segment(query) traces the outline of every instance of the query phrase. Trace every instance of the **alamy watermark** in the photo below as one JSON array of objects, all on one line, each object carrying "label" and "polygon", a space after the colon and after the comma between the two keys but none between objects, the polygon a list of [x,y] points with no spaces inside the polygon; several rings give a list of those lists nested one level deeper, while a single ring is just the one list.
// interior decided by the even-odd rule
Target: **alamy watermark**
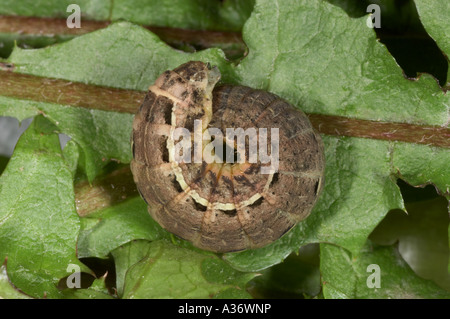
[{"label": "alamy watermark", "polygon": [[372,28],[381,28],[381,10],[379,5],[375,4],[370,4],[369,6],[368,4],[366,11],[367,13],[371,13],[368,17],[366,21],[366,23],[367,27]]},{"label": "alamy watermark", "polygon": [[68,288],[81,288],[81,271],[80,266],[79,266],[75,264],[69,264],[66,270],[67,272],[72,273],[72,274],[68,276],[66,280],[66,284]]},{"label": "alamy watermark", "polygon": [[[261,166],[260,170],[262,174],[271,174],[278,171],[279,163],[279,128],[270,128],[270,153],[269,155],[268,134],[268,128],[248,128],[244,130],[243,128],[226,128],[225,136],[219,128],[209,128],[203,131],[202,126],[202,120],[194,120],[193,144],[191,138],[191,133],[187,128],[181,127],[175,128],[172,133],[172,141],[179,141],[169,148],[169,159],[178,163],[201,163],[204,161],[209,164],[212,163],[252,163],[271,164],[266,166]],[[204,146],[204,141],[208,142]],[[248,154],[245,152],[248,148]],[[192,151],[192,144],[194,148]]]},{"label": "alamy watermark", "polygon": [[381,269],[379,265],[377,264],[371,264],[367,266],[366,271],[371,274],[367,277],[366,283],[367,287],[372,289],[375,288],[381,288]]},{"label": "alamy watermark", "polygon": [[79,5],[75,4],[69,4],[67,8],[66,12],[70,12],[73,14],[70,14],[66,21],[66,23],[67,27],[72,29],[75,28],[81,28],[81,9]]}]

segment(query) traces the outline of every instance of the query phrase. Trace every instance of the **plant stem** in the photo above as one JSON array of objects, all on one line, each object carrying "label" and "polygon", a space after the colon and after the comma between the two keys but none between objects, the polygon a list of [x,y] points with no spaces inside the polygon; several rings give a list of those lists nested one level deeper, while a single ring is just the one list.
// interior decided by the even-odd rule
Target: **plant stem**
[{"label": "plant stem", "polygon": [[[196,50],[200,50],[213,47],[221,47],[230,58],[235,58],[242,57],[247,49],[244,43],[240,32],[200,30],[191,30],[176,28],[153,26],[142,26],[160,37],[163,41],[172,46],[179,49],[189,46]],[[105,28],[111,24],[111,21],[96,21],[83,19],[81,28],[67,28],[66,19],[58,18],[31,17],[13,16],[0,16],[0,33],[27,35],[45,36],[52,37],[56,35],[73,36],[77,36]]]},{"label": "plant stem", "polygon": [[[97,86],[57,79],[38,77],[31,75],[0,71],[0,88],[1,88],[0,95],[20,99],[31,100],[39,102],[53,103],[95,109],[127,113],[135,113],[145,97],[145,92]],[[11,65],[5,66],[5,63],[0,63],[0,70],[3,68],[15,68]]]},{"label": "plant stem", "polygon": [[[0,71],[0,95],[20,99],[59,104],[124,113],[135,113],[142,102],[146,93],[140,91],[111,88],[67,81],[59,79],[44,78],[30,75],[16,73],[9,71]],[[384,122],[351,118],[333,115],[317,114],[307,114],[316,130],[323,134],[329,135],[376,139],[390,141],[397,141],[429,145],[446,148],[450,148],[450,131],[449,127],[429,126],[406,123]],[[8,64],[0,63],[0,70],[13,70],[15,66]]]}]

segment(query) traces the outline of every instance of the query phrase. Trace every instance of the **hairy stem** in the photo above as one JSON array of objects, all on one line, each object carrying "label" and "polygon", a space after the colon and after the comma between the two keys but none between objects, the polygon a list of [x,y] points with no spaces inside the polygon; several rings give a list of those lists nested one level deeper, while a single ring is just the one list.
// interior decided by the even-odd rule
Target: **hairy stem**
[{"label": "hairy stem", "polygon": [[[74,106],[87,108],[126,113],[135,113],[145,97],[145,92],[132,90],[118,89],[72,82],[59,79],[52,79],[11,72],[15,66],[8,64],[0,63],[0,69],[11,71],[0,71],[0,95],[20,99]],[[377,139],[391,141],[398,141],[436,146],[450,149],[450,129],[446,127],[420,125],[405,123],[383,122],[350,118],[340,116],[319,114],[308,114],[313,125],[320,133],[330,135]]]},{"label": "hairy stem", "polygon": [[[126,113],[134,113],[142,102],[145,96],[145,92],[104,87],[94,85],[90,85],[58,79],[44,78],[30,75],[0,71],[0,95],[14,98],[66,105]],[[0,69],[15,68],[11,64],[0,63]]]},{"label": "hairy stem", "polygon": [[[176,28],[152,26],[142,26],[160,37],[163,41],[176,48],[183,48],[189,46],[196,50],[199,50],[214,47],[221,47],[229,57],[233,58],[242,57],[247,49],[244,43],[240,32],[233,32],[202,30],[191,30]],[[25,35],[47,36],[52,37],[56,35],[77,36],[105,28],[113,22],[108,21],[96,21],[83,19],[81,28],[68,28],[66,24],[66,19],[56,18],[29,17],[13,16],[0,16],[0,33],[7,33]]]}]

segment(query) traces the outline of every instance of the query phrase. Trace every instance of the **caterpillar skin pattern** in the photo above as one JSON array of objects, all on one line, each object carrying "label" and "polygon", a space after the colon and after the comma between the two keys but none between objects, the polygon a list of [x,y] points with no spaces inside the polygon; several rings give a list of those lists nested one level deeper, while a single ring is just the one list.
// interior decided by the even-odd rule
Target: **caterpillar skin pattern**
[{"label": "caterpillar skin pattern", "polygon": [[[191,61],[161,74],[150,88],[133,121],[132,144],[133,159],[131,165],[134,180],[141,195],[148,205],[149,213],[163,228],[202,249],[221,253],[262,247],[278,239],[309,215],[323,187],[325,162],[322,140],[304,113],[272,93],[243,86],[216,85],[221,75],[217,68],[198,61]],[[278,170],[268,174],[261,174],[261,168],[267,165],[261,161],[237,163],[211,163],[206,161],[185,163],[174,160],[174,148],[177,142],[172,135],[176,128],[185,128],[194,133],[195,120],[201,120],[202,132],[210,128],[217,128],[225,132],[227,128],[257,129],[267,128],[269,140],[271,128],[279,128],[279,153]],[[193,140],[191,150],[196,149]]]}]

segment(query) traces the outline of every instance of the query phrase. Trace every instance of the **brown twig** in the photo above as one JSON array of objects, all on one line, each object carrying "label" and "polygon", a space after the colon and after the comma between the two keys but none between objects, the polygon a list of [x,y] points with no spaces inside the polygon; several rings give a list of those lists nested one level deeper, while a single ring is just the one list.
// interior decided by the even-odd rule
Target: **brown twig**
[{"label": "brown twig", "polygon": [[[80,83],[57,79],[39,77],[11,72],[0,71],[0,88],[0,95],[5,96],[34,101],[76,106],[80,107],[126,113],[134,113],[142,102],[146,92],[105,87]],[[6,63],[0,63],[0,69]],[[9,68],[15,68],[9,64]]]},{"label": "brown twig", "polygon": [[[145,92],[130,90],[118,89],[72,82],[58,79],[52,79],[0,70],[0,95],[20,99],[74,106],[87,108],[126,113],[135,113],[143,100]],[[308,114],[313,126],[321,133],[329,135],[367,138],[391,141],[398,141],[436,146],[450,149],[450,129],[446,127],[419,125],[406,123],[386,122],[349,118],[340,116],[317,114]],[[0,69],[14,69],[13,65],[0,64]]]},{"label": "brown twig", "polygon": [[419,125],[406,123],[373,121],[350,118],[339,116],[315,114],[308,114],[310,120],[313,126],[322,134],[331,135],[355,137],[366,138],[390,141],[399,141],[412,143],[429,145],[446,148],[450,148],[450,129],[445,127]]},{"label": "brown twig", "polygon": [[[188,44],[198,50],[217,46],[226,48],[230,51],[229,55],[236,56],[243,55],[246,47],[244,43],[240,32],[201,30],[189,30],[185,29],[155,26],[143,26],[157,35],[165,42],[175,47],[181,47]],[[81,23],[81,28],[67,28],[66,19],[58,18],[31,17],[15,16],[0,16],[0,33],[5,33],[25,35],[52,36],[57,35],[74,36],[78,36],[104,28],[110,25],[111,21],[96,21],[83,19]]]}]

